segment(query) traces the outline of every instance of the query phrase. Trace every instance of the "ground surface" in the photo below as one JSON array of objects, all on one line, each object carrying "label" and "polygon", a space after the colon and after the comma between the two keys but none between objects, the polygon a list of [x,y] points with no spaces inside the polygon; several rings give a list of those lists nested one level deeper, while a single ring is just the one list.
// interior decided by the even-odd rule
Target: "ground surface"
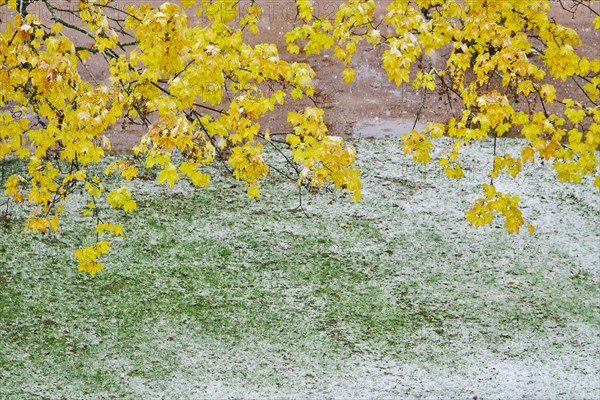
[{"label": "ground surface", "polygon": [[[138,211],[124,222],[127,238],[115,243],[105,271],[94,279],[77,273],[72,249],[92,240],[89,223],[74,208],[66,216],[63,233],[53,238],[34,238],[20,234],[24,216],[17,208],[0,233],[0,399],[114,398],[149,399],[220,398],[546,398],[587,399],[600,397],[600,201],[591,186],[558,186],[547,166],[536,165],[517,180],[498,181],[499,189],[510,189],[524,198],[524,215],[538,227],[534,235],[507,236],[501,228],[475,230],[464,223],[463,212],[479,193],[490,158],[490,143],[469,147],[467,177],[459,183],[447,181],[436,168],[418,168],[402,156],[397,139],[355,141],[364,178],[364,199],[359,205],[329,194],[304,197],[308,215],[291,211],[299,203],[293,186],[273,175],[265,185],[265,194],[257,203],[247,199],[242,188],[224,176],[208,189],[195,192],[182,183],[174,191],[158,189],[150,182],[137,182]],[[320,101],[332,132],[361,138],[395,136],[410,128],[421,95],[388,83],[374,50],[357,58],[357,83],[346,87],[340,77],[342,67],[327,57],[310,60],[319,74]],[[288,3],[273,1],[260,38],[275,42],[293,20]],[[556,17],[582,34],[590,55],[598,57],[598,33],[582,23],[589,16],[560,14]],[[117,129],[110,134],[115,148],[123,151],[136,142],[142,131]],[[425,111],[425,119],[439,118],[442,104],[433,97]],[[314,1],[318,11],[337,2]],[[286,117],[272,115],[275,128]],[[509,150],[519,142],[501,142]],[[102,64],[91,68],[101,76]]]},{"label": "ground surface", "polygon": [[[548,166],[529,167],[518,180],[498,180],[498,187],[523,196],[525,216],[538,227],[534,235],[509,236],[499,227],[476,230],[466,224],[462,213],[479,192],[491,151],[491,143],[475,144],[466,149],[468,174],[460,183],[447,181],[436,168],[419,168],[403,157],[397,140],[364,140],[355,141],[364,178],[364,200],[358,204],[331,194],[304,197],[308,215],[291,211],[298,203],[294,186],[274,175],[266,183],[263,198],[251,202],[231,180],[216,172],[214,186],[197,192],[181,182],[172,190],[158,188],[150,181],[135,184],[139,210],[124,220],[126,239],[116,242],[105,271],[93,278],[77,273],[72,254],[74,247],[92,240],[89,223],[72,206],[66,214],[62,233],[52,239],[21,235],[24,214],[15,208],[0,237],[0,399],[60,399],[325,398],[537,398],[587,399],[600,398],[600,259],[600,201],[591,186],[556,185]],[[512,150],[518,141],[501,141],[501,150]]]}]

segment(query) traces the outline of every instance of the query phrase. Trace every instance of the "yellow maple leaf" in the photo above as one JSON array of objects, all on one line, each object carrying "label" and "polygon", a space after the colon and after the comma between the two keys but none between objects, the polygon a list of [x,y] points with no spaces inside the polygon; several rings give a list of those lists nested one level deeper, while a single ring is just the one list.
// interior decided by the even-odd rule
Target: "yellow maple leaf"
[{"label": "yellow maple leaf", "polygon": [[30,229],[35,235],[39,230],[42,234],[46,234],[47,228],[50,224],[50,221],[46,218],[31,218],[26,224],[24,228],[24,233],[27,233]]},{"label": "yellow maple leaf", "polygon": [[355,70],[352,68],[347,68],[343,70],[342,74],[344,82],[345,83],[347,84],[354,81],[355,79]]},{"label": "yellow maple leaf", "polygon": [[496,189],[493,185],[489,184],[483,184],[483,192],[485,197],[490,200],[494,198],[496,195]]},{"label": "yellow maple leaf", "polygon": [[134,179],[134,178],[138,176],[138,171],[136,167],[132,165],[130,165],[121,172],[122,177],[130,181]]},{"label": "yellow maple leaf", "polygon": [[249,186],[247,191],[247,195],[252,198],[255,198],[259,196],[260,195],[260,191],[257,183],[256,182],[252,182]]},{"label": "yellow maple leaf", "polygon": [[137,207],[137,203],[132,199],[128,199],[123,205],[123,210],[126,212],[130,212],[134,211]]},{"label": "yellow maple leaf", "polygon": [[179,178],[176,167],[171,163],[169,163],[169,165],[160,172],[158,176],[158,184],[163,184],[161,183],[167,182],[168,185],[172,187]]},{"label": "yellow maple leaf", "polygon": [[535,156],[535,151],[529,146],[522,148],[521,156],[523,163],[526,163],[530,161],[534,164]]}]

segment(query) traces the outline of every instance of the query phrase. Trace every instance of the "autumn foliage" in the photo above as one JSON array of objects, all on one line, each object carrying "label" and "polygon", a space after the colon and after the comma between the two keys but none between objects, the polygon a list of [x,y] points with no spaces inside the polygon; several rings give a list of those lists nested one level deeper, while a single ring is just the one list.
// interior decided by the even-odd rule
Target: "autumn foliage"
[{"label": "autumn foliage", "polygon": [[[14,15],[0,34],[0,161],[17,158],[27,161],[27,170],[4,179],[4,193],[17,203],[26,202],[32,210],[23,231],[37,233],[58,230],[63,204],[72,193],[83,192],[87,198],[81,212],[95,221],[98,241],[74,252],[81,270],[94,274],[103,268],[99,259],[111,249],[107,238],[124,235],[119,221],[100,221],[97,210],[101,202],[128,213],[136,209],[135,194],[124,184],[107,187],[106,176],[116,174],[128,182],[138,177],[138,167],[124,160],[111,163],[102,174],[91,174],[90,166],[101,162],[111,147],[103,132],[118,121],[127,120],[146,126],[146,134],[132,150],[149,167],[159,168],[157,183],[171,186],[183,178],[198,188],[208,186],[211,178],[205,167],[224,155],[234,177],[245,182],[248,196],[259,197],[261,181],[271,168],[263,151],[265,146],[286,144],[298,185],[318,189],[331,184],[359,201],[362,195],[355,150],[338,137],[328,135],[321,108],[307,107],[288,114],[289,132],[271,132],[259,122],[263,116],[284,104],[315,95],[310,57],[328,51],[345,66],[343,77],[346,84],[354,81],[353,55],[369,47],[380,48],[382,65],[391,81],[427,91],[439,91],[459,98],[460,112],[444,123],[431,123],[423,130],[404,133],[404,152],[420,163],[429,163],[434,139],[449,136],[453,144],[438,161],[448,178],[459,179],[464,176],[460,150],[471,142],[500,137],[512,130],[518,132],[527,140],[520,154],[491,154],[493,165],[489,182],[483,182],[483,195],[465,215],[476,227],[490,224],[495,216],[502,215],[508,232],[519,232],[524,223],[517,196],[497,191],[493,180],[501,174],[517,177],[524,164],[543,160],[553,164],[559,182],[592,181],[600,189],[597,152],[600,141],[600,60],[581,56],[581,41],[576,32],[549,19],[550,0],[499,0],[477,1],[433,0],[396,0],[388,2],[381,20],[375,12],[378,2],[371,0],[339,1],[335,15],[317,16],[310,0],[296,0],[298,18],[296,27],[284,36],[289,54],[306,53],[310,63],[288,61],[273,43],[248,44],[247,36],[258,31],[264,1],[187,0],[154,8],[145,4],[117,8],[111,0],[50,1],[0,0],[0,6]],[[82,79],[88,58],[101,55],[111,75],[106,83]],[[572,80],[580,90],[569,99],[557,96],[556,82]],[[600,29],[600,20],[593,1],[576,1],[576,5],[589,11],[594,29]],[[49,25],[28,10],[33,3],[43,3],[53,22]],[[76,34],[93,39],[89,47],[75,46]]]}]

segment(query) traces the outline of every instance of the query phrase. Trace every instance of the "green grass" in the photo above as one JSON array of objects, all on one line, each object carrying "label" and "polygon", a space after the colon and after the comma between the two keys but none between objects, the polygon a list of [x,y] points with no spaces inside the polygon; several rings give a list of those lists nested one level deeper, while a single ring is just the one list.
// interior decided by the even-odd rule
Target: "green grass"
[{"label": "green grass", "polygon": [[[355,357],[415,364],[426,369],[444,366],[455,369],[477,354],[499,354],[504,359],[543,359],[550,354],[585,353],[584,346],[598,346],[598,266],[564,251],[563,236],[539,229],[535,236],[508,237],[501,229],[473,230],[461,219],[468,200],[463,188],[436,179],[435,187],[413,188],[394,181],[384,186],[374,174],[404,175],[409,164],[396,155],[400,150],[396,142],[357,142],[363,161],[366,199],[358,205],[332,194],[305,197],[308,215],[291,211],[297,204],[295,187],[275,176],[267,179],[262,200],[251,201],[225,177],[206,190],[194,191],[179,183],[177,192],[154,188],[150,182],[137,184],[138,211],[122,218],[127,237],[114,243],[104,271],[94,278],[77,272],[71,251],[91,237],[90,226],[75,210],[65,214],[62,233],[48,238],[21,235],[22,216],[17,209],[0,236],[0,398],[111,398],[176,397],[172,389],[191,390],[193,382],[221,382],[234,393],[256,397],[262,393],[296,395],[307,388],[298,379],[316,379],[316,388],[331,371],[349,368],[342,360]],[[599,218],[597,204],[575,203],[571,212],[587,215],[589,226],[565,227],[564,232],[588,232],[579,239],[586,250],[593,249]],[[441,206],[414,211],[426,195],[456,210],[451,213]],[[207,396],[215,393],[199,385],[196,392]],[[469,193],[476,182],[466,182]],[[580,189],[588,198],[592,189]]]}]

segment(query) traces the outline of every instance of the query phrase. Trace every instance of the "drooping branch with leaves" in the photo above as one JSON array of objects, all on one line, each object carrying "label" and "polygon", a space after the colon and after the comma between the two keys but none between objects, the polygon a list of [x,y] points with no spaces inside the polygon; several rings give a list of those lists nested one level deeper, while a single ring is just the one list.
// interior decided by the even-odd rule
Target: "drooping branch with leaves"
[{"label": "drooping branch with leaves", "polygon": [[[586,176],[595,176],[594,185],[600,189],[597,152],[600,141],[600,60],[579,55],[582,44],[577,32],[555,22],[549,15],[551,4],[548,0],[489,0],[463,2],[450,0],[391,1],[382,20],[375,18],[377,1],[352,0],[341,5],[333,18],[314,17],[307,0],[302,17],[306,23],[286,34],[289,52],[315,54],[331,49],[334,56],[346,65],[343,75],[346,82],[354,81],[353,56],[364,42],[383,48],[382,63],[389,79],[400,85],[406,83],[425,91],[438,91],[459,100],[460,110],[451,110],[454,115],[445,123],[431,123],[422,131],[413,130],[404,134],[404,150],[417,162],[426,164],[431,160],[432,139],[448,136],[453,139],[452,145],[438,162],[448,178],[459,179],[464,176],[460,158],[461,149],[473,141],[500,137],[512,130],[522,135],[527,141],[520,154],[493,154],[493,168],[489,173],[490,181],[483,184],[483,195],[465,215],[476,227],[490,224],[496,214],[505,216],[505,226],[509,232],[518,232],[524,223],[517,196],[497,191],[493,179],[504,173],[516,178],[525,163],[532,163],[537,159],[551,162],[561,182],[581,182]],[[595,1],[581,1],[561,5],[567,12],[574,13],[581,9],[593,17],[588,22],[600,30],[600,9]],[[558,98],[556,82],[572,81],[579,90]]]},{"label": "drooping branch with leaves", "polygon": [[[149,166],[159,168],[157,183],[171,185],[182,178],[199,188],[211,182],[206,166],[224,157],[234,177],[246,183],[248,196],[259,197],[260,183],[271,168],[262,148],[280,143],[285,143],[296,183],[318,189],[328,184],[351,193],[354,200],[361,199],[360,173],[355,166],[356,152],[340,138],[328,135],[321,108],[298,109],[289,113],[290,132],[271,133],[261,118],[282,106],[315,93],[310,58],[328,50],[346,66],[342,74],[346,83],[354,81],[353,56],[370,46],[378,48],[389,79],[399,85],[410,83],[416,89],[440,92],[459,101],[446,123],[431,123],[422,131],[414,130],[403,135],[405,152],[417,162],[429,163],[435,139],[448,135],[454,142],[439,162],[449,179],[462,178],[461,149],[472,141],[501,137],[512,129],[527,139],[520,154],[494,154],[489,182],[483,182],[483,195],[465,215],[475,226],[489,225],[497,214],[503,215],[508,232],[518,232],[524,223],[517,196],[496,190],[493,179],[501,174],[518,175],[524,164],[540,159],[553,163],[559,181],[579,182],[595,174],[594,184],[600,188],[597,151],[600,140],[600,60],[580,56],[581,41],[576,33],[549,18],[549,0],[514,0],[465,2],[451,0],[387,1],[383,19],[377,18],[378,1],[340,1],[335,15],[317,16],[310,0],[296,0],[297,25],[284,36],[289,54],[305,52],[309,63],[294,62],[271,43],[248,44],[248,36],[258,32],[263,9],[270,1],[187,0],[154,8],[146,4],[122,7],[110,0],[83,0],[63,3],[49,0],[0,0],[0,6],[11,16],[0,34],[0,160],[23,159],[28,170],[4,178],[4,194],[16,202],[25,202],[32,209],[23,231],[36,233],[59,229],[59,216],[69,195],[80,191],[88,197],[81,212],[95,221],[97,241],[75,252],[81,270],[94,274],[103,268],[99,258],[111,248],[107,237],[124,235],[122,225],[101,219],[97,207],[102,201],[126,213],[136,209],[135,194],[125,185],[110,186],[105,177],[116,173],[124,180],[135,180],[139,172],[135,165],[124,160],[111,163],[101,175],[89,167],[102,161],[111,145],[104,133],[120,119],[143,126],[147,134],[131,150]],[[102,82],[84,78],[89,59],[101,57],[107,65],[108,79]],[[572,80],[580,92],[569,98],[557,95],[556,81]],[[590,22],[600,29],[600,19],[593,1],[578,1],[566,12],[576,12],[575,7],[586,7],[594,17]],[[41,7],[47,11],[44,19],[32,11]]]}]

